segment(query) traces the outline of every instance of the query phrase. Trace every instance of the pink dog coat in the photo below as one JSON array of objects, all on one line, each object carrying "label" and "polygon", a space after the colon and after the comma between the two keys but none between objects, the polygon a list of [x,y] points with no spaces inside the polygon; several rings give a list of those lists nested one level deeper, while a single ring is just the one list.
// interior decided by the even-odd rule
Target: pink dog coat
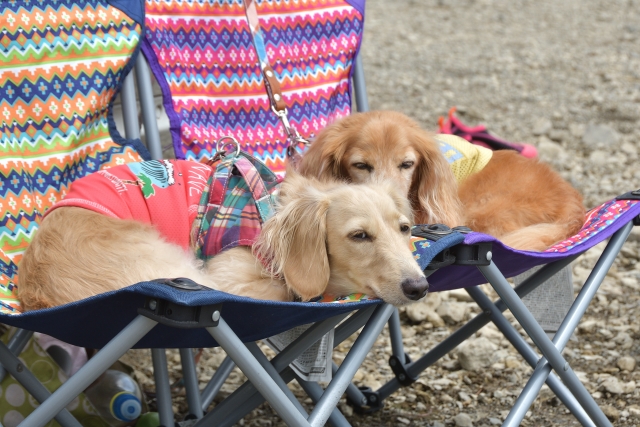
[{"label": "pink dog coat", "polygon": [[191,247],[190,237],[193,224],[198,212],[199,203],[203,193],[207,190],[207,184],[214,172],[213,168],[205,164],[186,161],[169,161],[166,160],[127,164],[100,171],[73,182],[68,193],[63,200],[54,205],[47,214],[60,207],[71,206],[80,207],[115,218],[135,220],[153,225],[168,241],[187,249]]}]

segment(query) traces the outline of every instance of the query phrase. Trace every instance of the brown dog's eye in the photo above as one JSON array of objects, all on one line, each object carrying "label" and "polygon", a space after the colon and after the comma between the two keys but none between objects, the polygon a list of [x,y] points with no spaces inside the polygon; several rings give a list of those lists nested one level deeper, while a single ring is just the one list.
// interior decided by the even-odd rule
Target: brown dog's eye
[{"label": "brown dog's eye", "polygon": [[351,239],[355,241],[368,241],[372,240],[369,234],[364,231],[360,230],[351,234]]},{"label": "brown dog's eye", "polygon": [[414,164],[416,162],[412,161],[406,161],[402,163],[401,163],[399,167],[401,169],[407,169],[411,168]]},{"label": "brown dog's eye", "polygon": [[400,226],[400,230],[402,233],[406,233],[410,231],[410,226],[405,224],[404,224]]},{"label": "brown dog's eye", "polygon": [[351,165],[354,167],[361,170],[366,170],[370,172],[370,171],[374,169],[368,164],[363,162],[358,162]]}]

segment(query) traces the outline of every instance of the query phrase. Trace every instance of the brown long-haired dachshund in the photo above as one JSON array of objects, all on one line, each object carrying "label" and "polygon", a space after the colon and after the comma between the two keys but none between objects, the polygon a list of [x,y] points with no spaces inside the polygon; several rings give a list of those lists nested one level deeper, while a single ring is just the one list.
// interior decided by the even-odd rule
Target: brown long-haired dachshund
[{"label": "brown long-haired dachshund", "polygon": [[467,225],[473,230],[495,236],[508,246],[523,250],[540,251],[576,233],[583,225],[585,213],[581,195],[547,165],[535,159],[525,158],[514,151],[506,150],[489,153],[483,168],[458,182],[434,135],[420,128],[418,124],[403,114],[389,111],[375,111],[351,115],[325,128],[318,136],[301,161],[300,172],[305,175],[326,179],[338,178],[360,183],[383,179],[390,179],[407,194],[412,206],[416,223],[443,223],[450,226]]}]

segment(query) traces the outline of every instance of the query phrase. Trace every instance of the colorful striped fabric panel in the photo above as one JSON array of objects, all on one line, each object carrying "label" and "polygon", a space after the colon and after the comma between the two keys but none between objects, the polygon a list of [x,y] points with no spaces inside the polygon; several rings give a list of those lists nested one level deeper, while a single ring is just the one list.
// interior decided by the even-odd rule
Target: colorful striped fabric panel
[{"label": "colorful striped fabric panel", "polygon": [[3,2],[0,12],[0,179],[0,242],[2,279],[0,283],[0,303],[8,312],[18,307],[14,295],[16,265],[30,240],[44,211],[63,196],[73,180],[105,167],[142,159],[134,147],[140,149],[139,142],[130,144],[115,135],[117,144],[110,135],[110,105],[123,78],[125,69],[136,50],[142,34],[142,26],[107,0],[30,0]]},{"label": "colorful striped fabric panel", "polygon": [[593,238],[612,224],[624,213],[639,202],[636,200],[624,200],[613,199],[602,204],[588,211],[585,217],[585,222],[579,232],[563,241],[559,242],[549,248],[544,252],[557,252],[562,253],[570,251],[582,244]]},{"label": "colorful striped fabric panel", "polygon": [[[217,139],[230,134],[241,142],[244,149],[258,158],[278,174],[284,171],[285,149],[285,134],[277,118],[270,109],[245,13],[242,0],[146,0],[146,35],[142,47],[163,90],[177,157],[200,160],[211,157]],[[363,27],[362,5],[354,7],[344,0],[264,1],[256,4],[270,62],[282,87],[291,122],[305,138],[310,138],[331,121],[349,114],[351,102],[349,79],[354,58],[360,43]]]}]

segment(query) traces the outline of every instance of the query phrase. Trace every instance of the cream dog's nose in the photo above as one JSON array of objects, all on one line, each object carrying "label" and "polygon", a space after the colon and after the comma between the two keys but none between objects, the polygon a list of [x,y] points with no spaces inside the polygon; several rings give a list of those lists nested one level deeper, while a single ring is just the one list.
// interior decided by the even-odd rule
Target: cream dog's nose
[{"label": "cream dog's nose", "polygon": [[402,282],[401,287],[404,294],[407,298],[414,301],[419,299],[425,296],[428,290],[429,286],[427,279],[424,276],[418,279],[406,279]]}]

